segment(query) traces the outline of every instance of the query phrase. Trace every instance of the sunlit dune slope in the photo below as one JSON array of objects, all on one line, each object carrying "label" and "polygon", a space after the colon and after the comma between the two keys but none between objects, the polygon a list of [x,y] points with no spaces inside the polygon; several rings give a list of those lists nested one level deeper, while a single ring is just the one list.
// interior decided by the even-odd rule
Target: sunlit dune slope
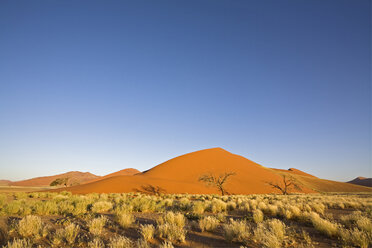
[{"label": "sunlit dune slope", "polygon": [[318,178],[310,174],[304,172],[300,170],[294,168],[290,168],[287,170],[279,169],[271,168],[274,170],[282,172],[286,172],[290,174],[305,176],[316,178]]},{"label": "sunlit dune slope", "polygon": [[97,178],[99,177],[95,175],[88,172],[71,171],[66,173],[50,176],[40,177],[19,181],[13,182],[9,185],[14,186],[49,186],[51,182],[58,178],[69,178],[68,182],[69,186],[71,184],[80,184],[93,179]]},{"label": "sunlit dune slope", "polygon": [[141,173],[139,170],[132,168],[128,168],[126,169],[125,169],[112,173],[106,175],[101,177],[99,177],[84,183],[89,183],[104,179],[116,176],[131,176],[136,174]]},{"label": "sunlit dune slope", "polygon": [[[224,173],[231,172],[236,174],[231,176],[225,185],[228,192],[236,194],[269,193],[275,191],[266,183],[269,181],[276,181],[280,182],[281,176],[274,171],[258,164],[241,156],[236,155],[219,148],[213,148],[190,153],[180,156],[167,161],[145,172],[131,176],[121,176],[113,177],[97,181],[93,183],[72,187],[68,189],[75,193],[104,192],[126,192],[133,191],[147,185],[159,186],[164,189],[166,193],[217,193],[216,189],[208,187],[202,182],[198,181],[199,177],[204,174],[211,173],[218,176]],[[313,192],[310,189],[304,188],[304,192]]]},{"label": "sunlit dune slope", "polygon": [[294,178],[301,187],[303,193],[326,192],[360,192],[369,191],[369,188],[350,184],[320,179],[301,171],[295,169],[285,170],[269,169],[241,156],[230,153],[220,148],[213,148],[190,153],[174,158],[156,166],[147,171],[130,176],[114,176],[102,179],[94,182],[63,189],[57,189],[57,191],[68,190],[74,193],[87,193],[96,192],[100,193],[119,192],[130,192],[141,191],[150,185],[154,187],[160,187],[164,193],[183,193],[202,194],[219,193],[216,189],[207,186],[202,182],[197,181],[201,175],[210,173],[216,176],[231,172],[236,174],[229,178],[225,186],[226,190],[230,193],[237,194],[279,193],[278,189],[274,189],[267,183],[270,182],[281,184],[284,175]]}]

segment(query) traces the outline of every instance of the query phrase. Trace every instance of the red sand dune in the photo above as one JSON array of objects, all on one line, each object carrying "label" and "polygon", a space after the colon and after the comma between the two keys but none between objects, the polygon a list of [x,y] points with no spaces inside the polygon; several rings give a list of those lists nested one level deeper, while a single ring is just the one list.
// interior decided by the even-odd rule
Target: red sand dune
[{"label": "red sand dune", "polygon": [[301,185],[303,193],[311,193],[319,191],[325,192],[329,192],[333,191],[338,192],[369,191],[369,188],[365,187],[319,179],[313,176],[295,169],[289,171],[283,170],[269,169],[241,156],[230,153],[220,148],[213,148],[190,153],[174,158],[154,167],[147,171],[130,176],[117,176],[105,178],[101,180],[64,189],[59,189],[56,191],[68,190],[74,193],[87,193],[96,192],[100,193],[121,192],[132,192],[137,190],[141,190],[141,187],[150,185],[164,189],[165,193],[190,193],[194,194],[213,193],[219,193],[216,189],[206,186],[203,182],[199,182],[198,179],[202,174],[211,173],[218,175],[228,172],[232,172],[237,173],[226,182],[226,189],[229,193],[240,194],[279,193],[278,190],[272,188],[267,182],[282,182],[282,175],[288,175],[295,179]]},{"label": "red sand dune", "polygon": [[116,176],[131,176],[136,174],[141,173],[139,170],[132,168],[128,168],[126,169],[125,169],[112,173],[109,174],[101,177],[99,177],[84,183],[89,183],[104,179]]},{"label": "red sand dune", "polygon": [[0,186],[9,186],[12,182],[13,181],[7,180],[0,180]]},{"label": "red sand dune", "polygon": [[310,174],[309,174],[297,169],[293,168],[289,168],[288,170],[278,169],[272,168],[273,170],[285,172],[292,174],[300,175],[303,176],[307,176],[316,178],[318,178],[314,176]]},{"label": "red sand dune", "polygon": [[61,174],[51,176],[39,177],[20,181],[12,182],[11,182],[10,186],[49,186],[51,182],[58,178],[64,178],[69,177],[68,184],[80,184],[93,179],[97,178],[99,177],[95,175],[88,172],[71,171],[73,172],[69,172]]},{"label": "red sand dune", "polygon": [[359,185],[363,186],[372,187],[372,178],[360,177],[358,177],[346,183],[356,184],[354,185]]}]

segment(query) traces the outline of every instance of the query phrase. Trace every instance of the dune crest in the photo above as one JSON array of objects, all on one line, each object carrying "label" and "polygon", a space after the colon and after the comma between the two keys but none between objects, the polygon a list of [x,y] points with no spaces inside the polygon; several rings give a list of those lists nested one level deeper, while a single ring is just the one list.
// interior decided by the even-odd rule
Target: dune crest
[{"label": "dune crest", "polygon": [[207,174],[212,174],[216,176],[231,172],[236,174],[229,178],[225,185],[226,190],[232,194],[252,194],[281,193],[268,184],[269,182],[281,184],[283,179],[283,175],[289,176],[301,186],[301,190],[291,191],[292,192],[312,193],[317,192],[355,192],[370,191],[369,188],[350,184],[320,179],[314,176],[296,169],[292,168],[288,170],[272,169],[265,167],[246,158],[229,152],[221,148],[211,148],[185,154],[166,161],[144,172],[131,175],[122,175],[106,177],[92,182],[64,189],[59,189],[56,191],[68,190],[74,193],[89,193],[93,192],[104,193],[108,193],[113,192],[117,193],[138,191],[143,193],[143,189],[150,188],[159,188],[165,193],[181,193],[204,194],[219,193],[217,189],[207,186],[198,180],[200,176]]}]

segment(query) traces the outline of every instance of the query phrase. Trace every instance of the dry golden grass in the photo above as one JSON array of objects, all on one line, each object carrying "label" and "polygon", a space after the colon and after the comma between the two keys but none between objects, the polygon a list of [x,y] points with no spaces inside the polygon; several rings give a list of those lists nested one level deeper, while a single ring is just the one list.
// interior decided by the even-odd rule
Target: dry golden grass
[{"label": "dry golden grass", "polygon": [[[7,194],[0,194],[0,247],[87,247],[136,247],[141,248],[172,247],[172,243],[186,247],[209,245],[209,246],[238,247],[242,245],[255,248],[262,247],[285,247],[295,243],[299,247],[315,247],[319,244],[324,247],[333,245],[337,247],[372,247],[372,196],[367,194],[349,195],[342,194],[288,195],[230,195],[221,197],[217,195],[192,195],[182,194],[149,196],[138,193],[73,195],[68,192],[55,193],[41,192],[26,193],[18,192]],[[209,240],[206,244],[204,240]]]}]

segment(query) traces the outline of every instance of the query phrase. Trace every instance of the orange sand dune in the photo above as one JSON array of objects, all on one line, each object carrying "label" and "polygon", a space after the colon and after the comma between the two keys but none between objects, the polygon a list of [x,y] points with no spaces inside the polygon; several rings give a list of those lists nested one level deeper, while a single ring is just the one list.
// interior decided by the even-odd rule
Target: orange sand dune
[{"label": "orange sand dune", "polygon": [[293,169],[290,171],[269,169],[241,156],[230,153],[220,148],[213,148],[190,153],[174,158],[154,167],[147,171],[130,176],[116,176],[103,179],[94,182],[58,190],[56,191],[68,190],[74,193],[87,193],[96,192],[100,193],[119,192],[132,192],[137,190],[144,186],[150,185],[164,189],[165,193],[183,193],[202,194],[219,193],[216,189],[208,187],[203,183],[198,181],[199,176],[208,173],[212,173],[218,175],[228,172],[233,172],[236,174],[230,177],[226,184],[226,189],[229,193],[242,194],[280,193],[267,184],[267,182],[276,182],[281,183],[283,174],[291,175],[301,186],[303,193],[311,193],[319,191],[340,191],[344,192],[353,191],[368,191],[368,188],[359,186],[319,179],[306,173]]},{"label": "orange sand dune", "polygon": [[7,180],[0,180],[0,186],[9,186],[12,182],[13,181]]},{"label": "orange sand dune", "polygon": [[287,172],[291,174],[294,174],[299,175],[312,177],[316,178],[318,178],[314,176],[310,174],[309,174],[297,169],[293,168],[289,168],[288,170],[279,169],[271,168],[274,170],[283,172]]},{"label": "orange sand dune", "polygon": [[[73,187],[66,189],[76,193],[103,192],[130,192],[147,185],[159,186],[164,189],[166,193],[219,193],[213,188],[207,187],[204,183],[197,181],[200,176],[207,173],[211,173],[218,175],[228,172],[233,172],[237,174],[233,176],[226,182],[226,188],[228,192],[236,194],[268,193],[275,192],[267,183],[267,181],[276,181],[280,182],[281,176],[272,170],[262,166],[243,157],[231,153],[219,148],[212,148],[183,155],[167,161],[145,172],[137,174],[133,176],[120,176],[108,178],[91,183]],[[304,192],[313,192],[313,191],[304,187]]]},{"label": "orange sand dune", "polygon": [[84,183],[89,183],[104,179],[111,177],[118,176],[131,176],[136,174],[141,173],[139,170],[132,168],[128,168],[112,173],[108,174],[104,176],[95,178],[95,179],[86,182]]},{"label": "orange sand dune", "polygon": [[51,182],[58,178],[64,178],[69,177],[68,184],[79,184],[99,177],[95,175],[88,172],[71,171],[73,172],[69,172],[61,174],[51,176],[39,177],[20,181],[12,182],[11,182],[10,186],[49,186]]}]

